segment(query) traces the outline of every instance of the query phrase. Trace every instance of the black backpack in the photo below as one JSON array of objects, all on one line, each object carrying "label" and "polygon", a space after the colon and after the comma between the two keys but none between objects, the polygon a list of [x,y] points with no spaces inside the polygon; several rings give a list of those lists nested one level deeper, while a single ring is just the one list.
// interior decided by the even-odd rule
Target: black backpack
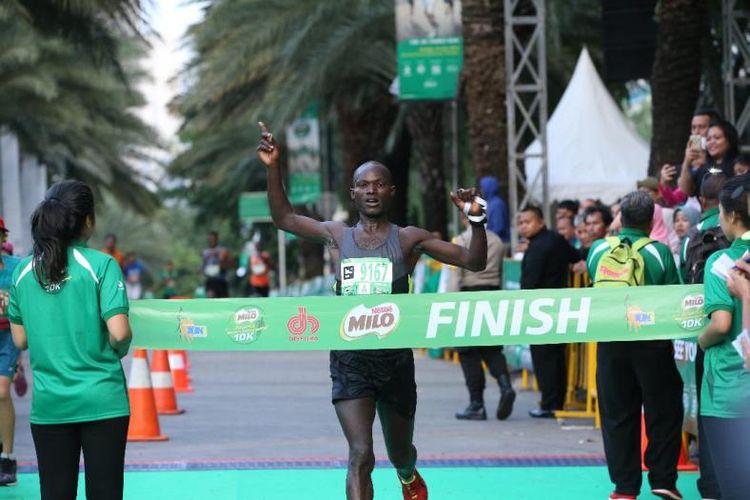
[{"label": "black backpack", "polygon": [[705,265],[708,257],[715,252],[729,247],[731,245],[720,227],[711,228],[701,231],[697,227],[690,230],[688,234],[689,241],[685,253],[685,278],[687,284],[702,284],[704,281],[704,275]]}]

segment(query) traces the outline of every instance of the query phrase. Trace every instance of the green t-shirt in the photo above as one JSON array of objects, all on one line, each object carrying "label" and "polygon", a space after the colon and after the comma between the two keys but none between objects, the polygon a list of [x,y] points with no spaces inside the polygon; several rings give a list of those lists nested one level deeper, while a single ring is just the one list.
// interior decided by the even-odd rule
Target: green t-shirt
[{"label": "green t-shirt", "polygon": [[[703,213],[700,221],[696,227],[699,232],[718,227],[720,226],[719,217],[719,208],[712,208]],[[679,256],[679,271],[681,283],[686,283],[686,275],[685,266],[687,258],[686,253],[690,240],[690,238],[686,236],[682,241]]]},{"label": "green t-shirt", "polygon": [[[673,257],[668,247],[660,242],[654,241],[638,251],[644,260],[645,268],[645,285],[664,285],[679,284],[679,279]],[[587,267],[589,274],[592,278],[596,275],[596,271],[599,261],[604,253],[610,249],[609,243],[604,238],[594,242],[591,246],[587,260]],[[618,236],[622,240],[626,238],[634,243],[641,238],[648,236],[645,232],[624,227]]]},{"label": "green t-shirt", "polygon": [[119,356],[109,343],[109,334],[104,321],[118,314],[128,314],[128,302],[122,272],[118,264],[111,256],[78,244],[68,248],[68,274],[61,283],[42,287],[36,279],[30,256],[23,260],[14,270],[8,313],[11,323],[24,326],[28,342],[34,385],[30,422],[36,424],[57,424],[98,420],[130,415],[125,378]]},{"label": "green t-shirt", "polygon": [[701,415],[726,418],[750,417],[750,373],[744,369],[743,359],[731,344],[742,330],[742,302],[730,294],[724,281],[718,276],[710,271],[715,260],[724,254],[728,255],[733,261],[739,259],[746,251],[750,250],[750,239],[738,238],[732,244],[730,248],[716,252],[707,259],[704,283],[705,305],[705,313],[710,316],[714,312],[720,310],[727,311],[732,314],[732,326],[722,342],[706,349],[700,408]]}]

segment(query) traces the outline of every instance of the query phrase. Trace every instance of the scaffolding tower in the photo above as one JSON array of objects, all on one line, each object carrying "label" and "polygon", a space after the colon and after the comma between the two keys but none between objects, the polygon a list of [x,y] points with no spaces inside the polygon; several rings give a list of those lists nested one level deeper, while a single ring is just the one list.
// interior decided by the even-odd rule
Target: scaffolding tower
[{"label": "scaffolding tower", "polygon": [[[507,124],[509,186],[512,244],[516,244],[518,237],[515,227],[516,214],[526,205],[532,202],[541,206],[546,221],[549,222],[546,127],[547,123],[547,81],[545,31],[545,0],[504,0],[505,34]],[[524,164],[525,158],[540,158],[541,167],[535,178],[526,179]],[[539,140],[541,148],[539,153],[527,154],[524,149],[534,140]],[[534,199],[534,192],[541,181],[542,199]]]},{"label": "scaffolding tower", "polygon": [[747,138],[750,131],[750,42],[749,38],[750,24],[750,7],[748,0],[723,0],[722,5],[723,48],[722,69],[724,88],[724,110],[726,118],[735,125],[740,138]]}]

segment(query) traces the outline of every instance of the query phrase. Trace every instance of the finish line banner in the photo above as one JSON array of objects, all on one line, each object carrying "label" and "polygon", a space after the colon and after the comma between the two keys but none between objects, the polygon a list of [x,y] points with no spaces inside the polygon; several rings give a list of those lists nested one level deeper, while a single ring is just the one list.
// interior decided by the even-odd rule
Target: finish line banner
[{"label": "finish line banner", "polygon": [[535,344],[670,339],[682,339],[698,335],[705,322],[702,284],[604,289],[578,289],[472,292],[412,295],[393,295],[168,300],[137,300],[130,305],[130,320],[134,335],[133,346],[151,349],[183,349],[224,351],[263,350],[285,351],[340,350],[428,347],[460,347],[486,345]]}]

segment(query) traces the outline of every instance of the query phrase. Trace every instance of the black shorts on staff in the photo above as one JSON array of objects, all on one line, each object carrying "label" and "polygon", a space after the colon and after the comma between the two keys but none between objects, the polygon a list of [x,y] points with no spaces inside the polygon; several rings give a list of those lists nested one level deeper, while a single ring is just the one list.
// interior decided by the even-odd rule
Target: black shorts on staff
[{"label": "black shorts on staff", "polygon": [[400,414],[407,418],[414,418],[417,400],[413,352],[409,349],[384,349],[380,350],[346,351],[330,351],[330,370],[332,382],[332,402],[363,398],[374,398],[376,402],[389,404]]}]

